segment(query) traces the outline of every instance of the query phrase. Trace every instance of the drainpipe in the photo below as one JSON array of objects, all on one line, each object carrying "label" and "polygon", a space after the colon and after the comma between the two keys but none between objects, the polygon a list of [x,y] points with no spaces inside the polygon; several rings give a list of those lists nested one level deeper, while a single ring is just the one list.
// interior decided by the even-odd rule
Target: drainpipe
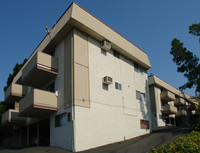
[{"label": "drainpipe", "polygon": [[73,129],[72,134],[73,132],[72,139],[72,151],[75,152],[76,152],[75,149],[76,151],[75,147],[76,149],[75,141],[76,143],[75,139],[76,141],[75,134],[76,136],[75,125],[75,104],[74,100],[75,102],[74,95],[74,29],[72,30],[71,43],[71,51],[72,55],[71,53],[72,65],[72,131]]}]

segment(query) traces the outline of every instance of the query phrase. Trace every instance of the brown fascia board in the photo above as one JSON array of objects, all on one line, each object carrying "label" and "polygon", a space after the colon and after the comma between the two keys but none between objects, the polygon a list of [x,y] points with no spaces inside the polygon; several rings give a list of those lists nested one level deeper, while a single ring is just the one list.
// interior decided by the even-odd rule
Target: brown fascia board
[{"label": "brown fascia board", "polygon": [[[26,63],[30,62],[29,61],[37,51],[41,51],[46,53],[50,53],[55,47],[72,28],[76,28],[81,30],[85,33],[89,35],[99,41],[107,40],[111,42],[112,46],[113,49],[118,51],[123,55],[135,62],[147,70],[151,68],[151,65],[149,60],[147,54],[115,31],[101,21],[91,14],[82,8],[77,4],[73,2],[65,12],[59,19],[53,27],[50,33],[51,34],[46,35],[45,37],[31,55]],[[12,83],[20,82],[21,74],[21,70],[14,79]]]},{"label": "brown fascia board", "polygon": [[123,55],[132,60],[143,67],[148,70],[149,68],[150,70],[151,66],[150,62],[146,53],[137,47],[132,43],[115,31],[101,21],[97,18],[82,8],[78,5],[74,3],[73,7],[72,16],[74,22],[73,23],[74,26],[83,31],[87,34],[93,37],[99,41],[107,40],[111,42],[112,46],[113,49],[118,51],[119,52]]},{"label": "brown fascia board", "polygon": [[158,77],[154,75],[150,75],[148,78],[149,82],[149,85],[153,85],[153,84],[157,85],[157,86],[165,89],[177,95],[178,95],[182,92],[181,91],[174,87]]},{"label": "brown fascia board", "polygon": [[148,78],[149,82],[149,85],[153,85],[153,84],[157,85],[157,86],[165,89],[177,95],[183,97],[181,95],[181,91],[174,87],[158,77],[154,75],[150,75]]},{"label": "brown fascia board", "polygon": [[164,81],[158,77],[154,75],[150,75],[148,78],[149,83],[149,87],[151,85],[155,85],[159,87],[163,88],[173,93],[178,96],[183,98],[187,100],[188,102],[196,104],[193,100],[189,99],[192,98],[187,94],[183,92],[182,92],[168,83]]}]

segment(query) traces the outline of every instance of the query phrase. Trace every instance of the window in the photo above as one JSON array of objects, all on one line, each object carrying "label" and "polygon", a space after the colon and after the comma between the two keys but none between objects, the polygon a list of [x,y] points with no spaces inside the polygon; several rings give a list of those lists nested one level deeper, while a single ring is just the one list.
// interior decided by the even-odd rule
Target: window
[{"label": "window", "polygon": [[149,121],[145,120],[140,120],[140,125],[141,129],[149,129]]},{"label": "window", "polygon": [[46,86],[46,91],[53,92],[55,92],[55,83],[54,82],[51,84],[47,87]]},{"label": "window", "polygon": [[122,90],[122,85],[119,83],[115,82],[115,88],[119,90]]},{"label": "window", "polygon": [[118,58],[120,58],[120,54],[118,52],[114,51],[113,50],[113,55]]},{"label": "window", "polygon": [[59,127],[63,126],[67,124],[67,115],[68,114],[65,113],[55,116],[55,127]]},{"label": "window", "polygon": [[134,63],[134,67],[135,71],[141,74],[143,74],[143,70],[144,72],[143,68],[138,65],[139,64]]},{"label": "window", "polygon": [[144,102],[145,100],[145,94],[138,91],[136,91],[136,99],[139,100],[141,101],[139,102]]}]

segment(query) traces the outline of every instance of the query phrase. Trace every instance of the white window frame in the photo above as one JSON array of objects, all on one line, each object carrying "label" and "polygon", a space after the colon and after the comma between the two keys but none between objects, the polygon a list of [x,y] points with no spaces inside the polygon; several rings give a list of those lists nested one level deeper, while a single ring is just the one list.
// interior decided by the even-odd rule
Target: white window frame
[{"label": "white window frame", "polygon": [[146,97],[145,93],[143,93],[139,91],[136,90],[136,99],[140,101],[141,102],[145,102],[146,101]]}]

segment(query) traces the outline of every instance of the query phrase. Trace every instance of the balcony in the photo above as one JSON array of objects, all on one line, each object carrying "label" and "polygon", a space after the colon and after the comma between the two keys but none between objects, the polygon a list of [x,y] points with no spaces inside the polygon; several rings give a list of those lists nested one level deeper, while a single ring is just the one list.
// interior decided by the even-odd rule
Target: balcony
[{"label": "balcony", "polygon": [[171,118],[175,118],[175,114],[172,114],[168,116]]},{"label": "balcony", "polygon": [[188,106],[188,110],[195,110],[199,107],[195,104],[189,104]]},{"label": "balcony", "polygon": [[161,111],[163,115],[165,115],[176,114],[177,112],[177,108],[171,105],[166,105],[164,106],[163,106]]},{"label": "balcony", "polygon": [[58,72],[58,62],[57,58],[41,52],[37,52],[27,64],[22,71],[22,83],[25,85],[31,86],[36,88],[40,88],[41,87],[47,83],[54,79]]},{"label": "balcony", "polygon": [[57,97],[55,94],[55,93],[50,92],[37,89],[32,89],[29,94],[28,94],[23,98],[19,101],[19,110],[20,116],[27,117],[31,117],[40,118],[47,117],[52,113],[56,111],[57,111]]},{"label": "balcony", "polygon": [[181,106],[186,105],[186,101],[182,98],[176,98],[174,102],[174,105],[177,106]]},{"label": "balcony", "polygon": [[179,117],[183,117],[187,116],[187,112],[184,110],[179,110],[177,114],[174,116]]},{"label": "balcony", "polygon": [[23,97],[21,96],[25,95],[26,89],[27,88],[22,86],[22,85],[15,84],[11,84],[9,88],[6,90],[5,95],[5,103],[15,103],[13,102],[18,101]]},{"label": "balcony", "polygon": [[172,93],[168,91],[162,91],[160,95],[162,101],[169,102],[170,101],[174,101],[175,99],[175,95]]},{"label": "balcony", "polygon": [[19,112],[18,110],[10,109],[8,110],[4,113],[2,115],[2,122],[1,120],[2,125],[25,125],[26,123],[26,118],[22,117],[19,117]]}]

